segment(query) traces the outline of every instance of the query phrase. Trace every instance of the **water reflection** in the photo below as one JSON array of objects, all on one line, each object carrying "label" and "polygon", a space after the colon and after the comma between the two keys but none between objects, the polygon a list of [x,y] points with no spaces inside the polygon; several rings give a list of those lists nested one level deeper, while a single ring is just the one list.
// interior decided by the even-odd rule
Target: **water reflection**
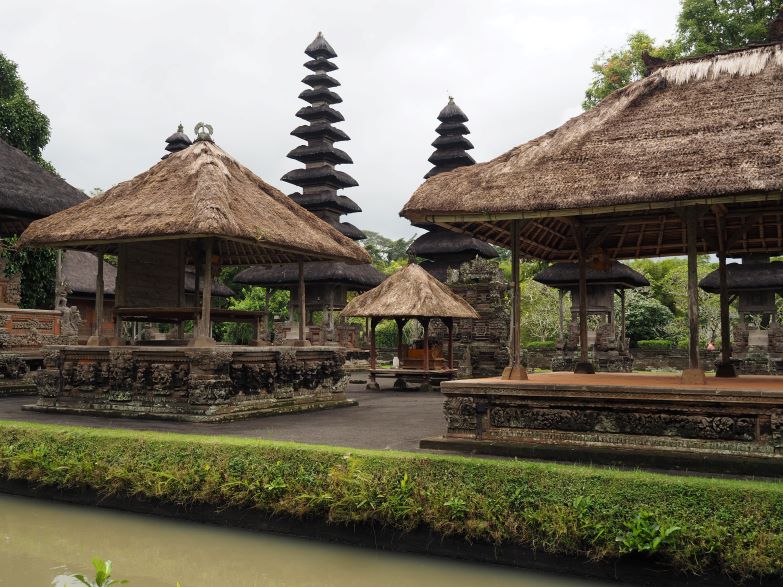
[{"label": "water reflection", "polygon": [[428,586],[471,587],[484,583],[495,587],[585,587],[596,583],[487,565],[470,564],[431,557],[389,553],[152,517],[10,496],[0,495],[0,585],[46,586],[58,573],[91,571],[90,560],[96,556],[112,559],[116,577],[130,579],[130,587],[174,587],[179,580],[183,587],[374,587]]}]

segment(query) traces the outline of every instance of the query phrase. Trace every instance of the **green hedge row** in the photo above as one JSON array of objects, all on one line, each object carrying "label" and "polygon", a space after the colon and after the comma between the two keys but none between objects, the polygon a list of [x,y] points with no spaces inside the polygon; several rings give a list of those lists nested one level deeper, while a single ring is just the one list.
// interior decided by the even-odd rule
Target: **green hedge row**
[{"label": "green hedge row", "polygon": [[783,484],[676,476],[564,465],[344,449],[211,436],[195,436],[0,422],[0,479],[19,480],[74,491],[89,488],[104,496],[130,496],[184,505],[205,504],[219,508],[249,508],[268,513],[313,517],[335,524],[373,522],[405,530],[421,527],[473,541],[516,544],[546,552],[608,560],[632,553],[652,553],[677,570],[692,573],[719,572],[741,579],[779,574],[783,564]]},{"label": "green hedge row", "polygon": [[544,341],[530,341],[526,344],[526,348],[530,350],[547,350],[556,348],[556,341],[552,340],[546,340]]},{"label": "green hedge row", "polygon": [[641,340],[637,341],[637,345],[639,349],[652,350],[671,350],[673,347],[673,342],[669,340],[659,339],[655,339],[653,340]]}]

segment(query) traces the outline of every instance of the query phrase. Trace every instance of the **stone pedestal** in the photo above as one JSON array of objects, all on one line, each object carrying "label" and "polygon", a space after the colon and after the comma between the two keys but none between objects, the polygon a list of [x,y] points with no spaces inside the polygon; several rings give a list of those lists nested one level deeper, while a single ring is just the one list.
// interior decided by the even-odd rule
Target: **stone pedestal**
[{"label": "stone pedestal", "polygon": [[257,415],[275,414],[356,404],[345,397],[347,378],[344,371],[345,356],[343,350],[332,347],[293,348],[289,347],[218,347],[214,348],[49,346],[44,349],[44,369],[37,373],[38,402],[25,408],[38,411],[141,417],[191,421],[222,421]]}]

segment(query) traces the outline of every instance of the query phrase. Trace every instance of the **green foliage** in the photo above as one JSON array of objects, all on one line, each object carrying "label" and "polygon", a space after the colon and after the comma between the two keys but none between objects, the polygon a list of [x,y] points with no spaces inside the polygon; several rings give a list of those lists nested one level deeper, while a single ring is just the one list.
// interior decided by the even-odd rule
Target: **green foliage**
[{"label": "green foliage", "polygon": [[415,234],[411,237],[407,239],[402,238],[394,240],[372,231],[364,231],[367,237],[362,243],[370,256],[373,264],[379,271],[389,274],[406,265],[408,257],[407,249],[416,238]]},{"label": "green foliage", "polygon": [[766,39],[768,24],[776,15],[781,5],[780,0],[683,0],[681,10],[677,20],[678,40],[685,55],[691,56],[717,52],[746,45],[754,41],[762,41]]},{"label": "green foliage", "polygon": [[665,338],[668,333],[668,329],[674,317],[671,311],[657,300],[642,293],[632,291],[627,294],[626,311],[626,335],[634,346],[640,340],[648,341]]},{"label": "green foliage", "polygon": [[[239,293],[237,297],[231,297],[228,301],[228,308],[233,309],[255,311],[264,311],[266,307],[266,288],[251,286],[243,286],[233,283],[232,278],[242,268],[229,268],[221,274],[220,280]],[[252,328],[250,324],[232,323],[216,323],[213,327],[213,335],[218,342],[229,342],[233,344],[247,344],[252,339]],[[287,315],[287,308],[290,296],[289,292],[284,290],[274,290],[270,296],[269,307],[270,325],[275,316],[283,317]]]},{"label": "green foliage", "polygon": [[672,340],[655,339],[653,340],[640,340],[636,341],[636,345],[639,349],[648,350],[671,350],[673,345]]},{"label": "green foliage", "polygon": [[0,479],[59,489],[62,493],[92,491],[100,498],[137,499],[166,506],[242,510],[248,515],[301,517],[341,525],[372,523],[406,532],[419,528],[480,543],[515,545],[545,553],[612,561],[629,553],[647,553],[681,573],[721,573],[737,580],[779,576],[783,561],[783,484],[659,474],[546,463],[345,449],[205,435],[192,436],[145,432],[0,422]]},{"label": "green foliage", "polygon": [[19,77],[17,64],[10,60],[0,53],[0,138],[25,153],[53,174],[55,169],[42,157],[42,151],[49,141],[50,137],[50,125],[49,120],[39,109],[37,103],[27,95],[27,87]]},{"label": "green foliage", "polygon": [[547,350],[556,348],[556,340],[544,340],[542,341],[531,341],[527,342],[526,347],[529,350]]},{"label": "green foliage", "polygon": [[127,580],[116,580],[111,577],[112,571],[112,564],[110,560],[103,560],[99,558],[95,558],[92,562],[95,572],[95,579],[91,580],[80,574],[76,574],[68,576],[59,576],[55,578],[54,583],[55,587],[64,587],[75,584],[71,580],[77,581],[76,585],[84,585],[88,587],[108,587],[112,585],[129,583]]},{"label": "green foliage", "polygon": [[52,249],[45,248],[35,249],[21,249],[16,246],[19,237],[10,237],[0,240],[0,255],[7,259],[6,276],[11,276],[21,273],[21,300],[20,305],[25,308],[52,309],[54,301],[54,290],[56,271],[56,252]]},{"label": "green foliage", "polygon": [[594,62],[592,66],[594,77],[586,92],[582,106],[584,110],[590,109],[612,92],[642,77],[645,71],[642,53],[646,51],[652,56],[670,60],[701,55],[743,46],[751,42],[765,39],[768,25],[777,13],[781,5],[781,0],[682,0],[680,12],[677,21],[677,37],[658,45],[652,37],[641,31],[633,33],[623,47],[603,53]]},{"label": "green foliage", "polygon": [[643,76],[646,68],[641,55],[646,52],[653,56],[668,59],[675,59],[680,51],[673,45],[656,46],[653,38],[641,31],[637,31],[629,36],[626,45],[619,49],[603,53],[592,63],[593,79],[585,94],[585,98],[582,104],[584,110],[590,109],[612,92],[627,85]]},{"label": "green foliage", "polygon": [[530,278],[523,278],[520,284],[521,314],[521,341],[543,340],[555,340],[559,334],[558,291],[552,288],[534,281]]},{"label": "green foliage", "polygon": [[655,515],[649,512],[643,511],[635,516],[632,521],[624,523],[627,531],[616,538],[622,554],[633,553],[654,554],[671,543],[681,529],[677,526],[661,526],[656,520]]}]

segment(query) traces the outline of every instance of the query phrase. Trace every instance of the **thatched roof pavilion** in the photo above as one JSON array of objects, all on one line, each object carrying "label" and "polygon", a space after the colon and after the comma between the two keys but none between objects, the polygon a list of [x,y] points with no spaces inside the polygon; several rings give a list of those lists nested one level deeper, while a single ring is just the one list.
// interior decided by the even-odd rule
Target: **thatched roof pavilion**
[{"label": "thatched roof pavilion", "polygon": [[[587,285],[609,285],[616,289],[630,289],[649,286],[650,284],[646,277],[625,264],[615,261],[605,268],[587,267]],[[555,263],[532,276],[534,280],[542,284],[556,288],[573,288],[578,287],[579,279],[579,267],[577,263]]]},{"label": "thatched roof pavilion", "polygon": [[371,380],[376,369],[376,351],[375,328],[382,319],[393,318],[397,322],[398,332],[398,355],[402,356],[402,331],[406,321],[412,318],[418,320],[424,328],[423,348],[424,352],[424,372],[429,371],[429,321],[434,318],[442,319],[448,330],[448,368],[453,370],[453,318],[479,319],[479,315],[467,302],[451,291],[452,290],[416,263],[412,263],[390,276],[377,287],[353,298],[341,312],[341,316],[358,316],[370,318],[371,361]]},{"label": "thatched roof pavilion", "polygon": [[[759,264],[755,263],[747,264],[732,263],[727,265],[727,285],[729,293],[754,292],[769,290],[783,293],[783,261],[774,261],[767,263]],[[700,288],[710,293],[718,294],[720,289],[719,271],[715,270],[704,277],[699,283]]]},{"label": "thatched roof pavilion", "polygon": [[86,201],[88,196],[59,177],[45,170],[24,153],[0,139],[0,205],[0,238],[21,233],[33,220],[47,216]]},{"label": "thatched roof pavilion", "polygon": [[[295,262],[301,268],[303,262],[333,260],[349,263],[366,263],[370,260],[364,249],[266,183],[212,142],[210,126],[200,123],[195,127],[200,137],[191,146],[174,152],[145,172],[77,206],[32,223],[19,240],[22,246],[49,246],[95,252],[99,258],[96,286],[96,314],[101,318],[104,283],[103,254],[118,254],[116,315],[155,321],[153,317],[184,320],[195,317],[184,304],[186,265],[196,266],[196,281],[204,284],[196,344],[215,344],[210,335],[212,271],[219,266]],[[99,332],[90,344],[102,344]],[[301,329],[300,340],[305,343]]]},{"label": "thatched roof pavilion", "polygon": [[[555,129],[488,162],[460,168],[432,177],[418,188],[400,213],[414,223],[431,222],[512,249],[515,264],[521,255],[546,260],[580,260],[580,337],[583,356],[576,369],[588,373],[592,368],[587,360],[586,302],[584,297],[587,261],[688,254],[689,260],[689,296],[690,366],[683,378],[689,382],[704,381],[698,354],[698,310],[696,255],[717,251],[725,276],[725,258],[732,255],[783,251],[783,92],[779,91],[783,67],[783,27],[770,26],[770,43],[669,63],[650,71],[644,78],[612,93],[595,107]],[[722,297],[722,375],[730,374],[728,302],[723,278]],[[524,378],[518,347],[519,291],[515,291],[514,357],[512,367]]]},{"label": "thatched roof pavilion", "polygon": [[[352,286],[361,291],[375,287],[384,280],[385,275],[369,264],[350,264],[338,262],[312,262],[306,264],[304,268],[304,278],[306,284],[324,284]],[[283,264],[266,266],[253,266],[243,270],[234,277],[233,281],[237,283],[254,285],[276,289],[281,288],[285,289],[298,287],[298,269],[295,264]]]}]

